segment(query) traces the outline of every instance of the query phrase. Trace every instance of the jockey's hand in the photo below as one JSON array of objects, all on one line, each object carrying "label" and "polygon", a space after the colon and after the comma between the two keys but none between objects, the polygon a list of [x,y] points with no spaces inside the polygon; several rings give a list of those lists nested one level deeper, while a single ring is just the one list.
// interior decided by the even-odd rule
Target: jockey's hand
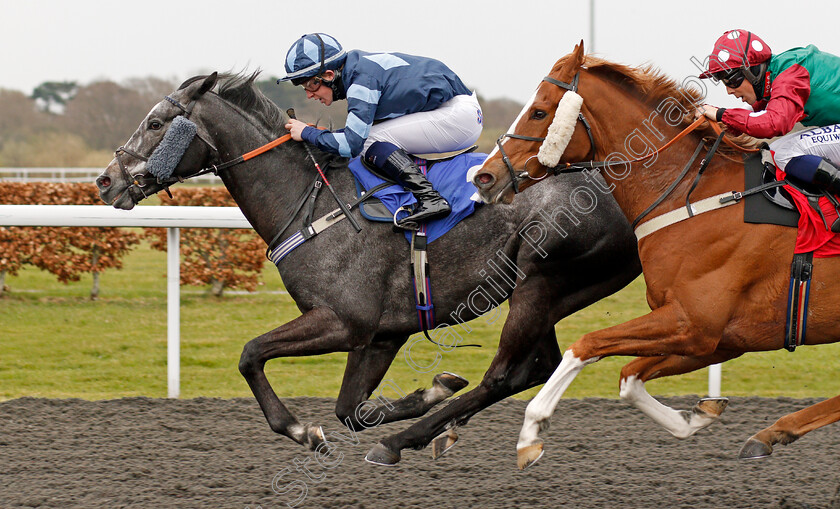
[{"label": "jockey's hand", "polygon": [[303,130],[308,124],[296,119],[290,119],[288,123],[284,126],[290,133],[293,139],[297,141],[302,141],[301,134]]},{"label": "jockey's hand", "polygon": [[699,106],[695,112],[695,119],[705,116],[708,119],[712,121],[716,121],[717,110],[719,109],[710,105],[704,104]]}]

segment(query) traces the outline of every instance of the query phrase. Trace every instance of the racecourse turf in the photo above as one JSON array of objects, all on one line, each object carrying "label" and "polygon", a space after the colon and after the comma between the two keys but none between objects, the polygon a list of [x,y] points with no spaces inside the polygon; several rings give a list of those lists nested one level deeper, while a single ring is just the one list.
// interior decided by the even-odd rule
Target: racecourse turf
[{"label": "racecourse turf", "polygon": [[[108,399],[130,396],[166,397],[167,393],[166,254],[151,249],[144,242],[126,257],[124,270],[110,270],[102,274],[100,298],[92,302],[88,297],[92,281],[90,275],[68,285],[58,283],[51,275],[33,268],[24,269],[18,276],[5,278],[8,289],[0,299],[0,400],[26,396],[60,398]],[[206,288],[181,287],[181,398],[250,396],[250,390],[236,367],[245,342],[300,315],[272,264],[266,263],[261,287],[254,293],[229,292],[220,299],[209,295]],[[783,351],[748,354],[723,365],[722,393],[731,396],[829,397],[840,393],[840,344],[817,347],[799,347],[794,354]],[[410,360],[402,349],[385,378],[406,392],[429,385],[435,372],[450,371],[466,377],[474,388],[492,360],[507,308],[505,304],[499,313],[485,315],[469,323],[472,331],[464,337],[466,343],[480,343],[483,347],[444,351],[424,340],[412,345]],[[281,397],[309,396],[336,397],[340,386],[346,354],[337,354],[272,360],[265,366],[270,382]],[[564,349],[582,335],[648,313],[642,277],[620,292],[561,321],[556,327],[560,349]],[[566,392],[566,397],[618,397],[618,371],[630,358],[618,357],[603,360],[584,369]],[[650,382],[647,389],[654,395],[706,394],[708,385],[708,369]],[[519,394],[520,399],[533,397],[537,388]]]}]

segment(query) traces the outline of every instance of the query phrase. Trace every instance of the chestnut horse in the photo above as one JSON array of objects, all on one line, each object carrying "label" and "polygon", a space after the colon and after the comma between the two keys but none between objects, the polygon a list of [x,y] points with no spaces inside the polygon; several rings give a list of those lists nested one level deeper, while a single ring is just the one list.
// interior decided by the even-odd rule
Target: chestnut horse
[{"label": "chestnut horse", "polygon": [[[526,468],[543,454],[543,445],[537,434],[545,428],[565,389],[585,366],[609,355],[639,356],[623,368],[620,377],[620,395],[681,439],[716,421],[726,404],[726,399],[703,399],[691,412],[677,411],[654,400],[643,387],[647,380],[685,373],[740,356],[743,352],[775,350],[783,348],[786,304],[796,232],[791,228],[743,223],[743,203],[732,199],[732,205],[702,213],[651,232],[638,241],[651,313],[619,325],[585,335],[567,349],[560,365],[527,408],[517,447],[519,468]],[[744,190],[743,159],[722,154],[698,163],[704,137],[711,135],[710,125],[681,136],[665,150],[661,143],[684,131],[701,96],[694,88],[687,89],[647,68],[631,68],[586,56],[582,43],[555,64],[506,137],[472,179],[484,201],[491,203],[511,203],[515,194],[561,168],[593,174],[599,170],[608,184],[605,188],[592,178],[588,192],[577,195],[585,203],[611,191],[629,222],[647,210],[673,183],[676,187],[643,221],[686,206],[688,193],[692,203],[723,193]],[[840,307],[840,295],[830,283],[840,277],[840,259],[818,257],[814,262],[805,344],[829,344],[840,339],[840,324],[834,315]],[[742,458],[770,456],[774,443],[788,444],[810,431],[840,419],[840,395],[785,416],[747,440],[739,453]],[[701,179],[695,182],[700,164],[709,164]],[[691,168],[687,178],[678,181],[683,168]]]}]

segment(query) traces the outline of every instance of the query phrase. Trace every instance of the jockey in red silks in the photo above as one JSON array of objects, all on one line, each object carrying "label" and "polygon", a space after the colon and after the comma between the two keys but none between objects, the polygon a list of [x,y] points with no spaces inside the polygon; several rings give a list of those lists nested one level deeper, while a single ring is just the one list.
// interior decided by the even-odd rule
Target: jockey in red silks
[{"label": "jockey in red silks", "polygon": [[[816,184],[834,194],[840,194],[840,82],[840,57],[820,51],[813,45],[788,50],[778,54],[772,54],[770,47],[758,36],[746,30],[738,29],[725,32],[716,42],[707,69],[699,78],[713,78],[724,83],[727,92],[752,106],[752,110],[740,108],[718,108],[705,104],[699,107],[696,114],[725,124],[730,130],[759,138],[782,137],[770,143],[776,163],[787,175]],[[797,121],[806,126],[819,126],[808,130],[791,133]]]}]

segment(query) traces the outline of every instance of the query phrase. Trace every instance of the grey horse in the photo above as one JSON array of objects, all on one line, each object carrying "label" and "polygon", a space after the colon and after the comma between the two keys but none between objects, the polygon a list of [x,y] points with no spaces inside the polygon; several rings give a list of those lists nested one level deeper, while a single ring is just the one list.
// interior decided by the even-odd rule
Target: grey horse
[{"label": "grey horse", "polygon": [[[440,455],[458,439],[453,427],[465,424],[472,415],[502,399],[545,382],[562,359],[553,326],[564,317],[624,287],[641,273],[635,239],[624,216],[611,197],[585,209],[570,200],[573,191],[587,184],[581,176],[569,174],[528,190],[512,206],[478,207],[475,213],[428,246],[436,320],[433,333],[451,325],[450,337],[468,335],[468,322],[507,299],[510,309],[501,333],[498,351],[480,384],[400,433],[386,437],[365,456],[372,463],[395,465],[405,448],[423,448],[437,438],[444,441],[432,456]],[[272,358],[349,352],[335,415],[353,431],[403,419],[418,417],[468,384],[463,378],[446,372],[435,376],[431,389],[419,390],[395,401],[371,398],[408,337],[420,330],[408,266],[409,244],[389,224],[365,222],[356,208],[352,213],[364,228],[359,234],[344,220],[298,247],[277,264],[283,282],[302,315],[246,343],[239,365],[272,430],[316,451],[327,443],[321,426],[301,423],[279,399],[264,374],[264,364]],[[156,105],[96,181],[103,201],[121,209],[130,209],[146,196],[222,161],[230,161],[283,134],[287,116],[253,86],[257,75],[213,75],[190,78],[179,89]],[[220,177],[256,232],[268,243],[302,229],[305,220],[295,206],[317,176],[304,144],[292,141],[219,172]],[[176,117],[189,117],[197,132],[173,166],[172,177],[161,179],[151,175],[148,161]],[[355,186],[345,159],[312,149],[337,194],[349,202]],[[336,202],[324,192],[316,201],[313,217],[318,219],[336,208]]]}]

